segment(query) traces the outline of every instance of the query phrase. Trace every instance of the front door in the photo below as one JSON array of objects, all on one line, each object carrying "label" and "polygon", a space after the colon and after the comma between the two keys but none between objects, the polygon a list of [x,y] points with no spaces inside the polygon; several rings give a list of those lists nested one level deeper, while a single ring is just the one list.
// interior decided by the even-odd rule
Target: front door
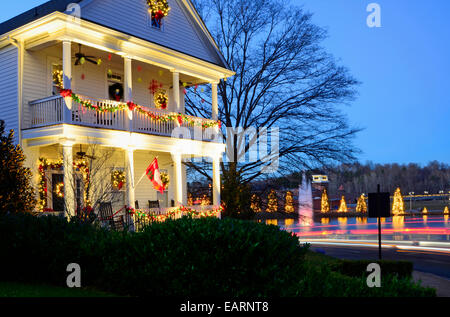
[{"label": "front door", "polygon": [[52,198],[53,210],[56,211],[60,212],[64,211],[64,198],[57,194],[57,185],[63,183],[64,178],[63,174],[52,174]]}]

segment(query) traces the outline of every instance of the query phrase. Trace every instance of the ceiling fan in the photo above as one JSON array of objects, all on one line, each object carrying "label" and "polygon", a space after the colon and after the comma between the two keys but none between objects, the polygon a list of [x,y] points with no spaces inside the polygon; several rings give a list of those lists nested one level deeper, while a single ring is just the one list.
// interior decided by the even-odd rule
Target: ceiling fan
[{"label": "ceiling fan", "polygon": [[82,150],[82,146],[80,143],[80,151],[76,153],[77,158],[81,159],[88,158],[92,160],[95,160],[96,158],[95,156],[87,155],[85,151],[84,153]]},{"label": "ceiling fan", "polygon": [[98,61],[95,56],[88,56],[81,52],[81,48],[82,46],[83,45],[79,44],[79,52],[75,54],[75,56],[74,58],[76,59],[75,64],[75,66],[82,65],[86,61],[90,62],[94,64],[98,65]]}]

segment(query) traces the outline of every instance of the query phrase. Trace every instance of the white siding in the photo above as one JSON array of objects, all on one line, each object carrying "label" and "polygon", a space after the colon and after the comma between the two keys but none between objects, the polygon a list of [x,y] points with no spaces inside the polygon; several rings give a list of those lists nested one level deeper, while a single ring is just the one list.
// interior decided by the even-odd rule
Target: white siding
[{"label": "white siding", "polygon": [[187,12],[182,8],[183,4],[178,0],[167,0],[171,8],[169,15],[164,18],[164,26],[162,30],[156,29],[151,27],[151,20],[146,0],[94,0],[82,9],[82,18],[135,36],[149,41],[184,53],[213,63],[219,64],[219,58],[212,47],[200,33],[195,29]]},{"label": "white siding", "polygon": [[18,131],[19,125],[18,100],[18,49],[12,45],[0,50],[0,101],[1,99],[0,107],[0,119],[4,120],[6,125],[6,132],[7,134],[11,128],[15,131],[15,141],[17,144],[19,135]]}]

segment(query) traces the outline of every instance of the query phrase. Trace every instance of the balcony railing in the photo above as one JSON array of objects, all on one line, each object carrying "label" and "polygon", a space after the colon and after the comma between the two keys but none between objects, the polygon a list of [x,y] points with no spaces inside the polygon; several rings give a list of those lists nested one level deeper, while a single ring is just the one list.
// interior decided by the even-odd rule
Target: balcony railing
[{"label": "balcony railing", "polygon": [[[73,101],[71,111],[67,112],[65,103],[65,99],[61,96],[55,96],[33,101],[29,103],[31,116],[28,123],[23,124],[25,128],[34,128],[55,125],[65,123],[89,127],[102,128],[135,132],[149,134],[165,136],[171,136],[174,128],[179,125],[173,121],[164,121],[155,119],[148,115],[133,110],[133,118],[130,123],[126,109],[109,112],[110,111],[103,112],[89,109]],[[78,96],[84,100],[89,100],[95,106],[104,109],[113,108],[117,108],[120,102],[83,96]],[[156,109],[152,109],[148,111],[156,117],[171,114],[175,114],[162,110]],[[184,121],[180,126],[186,128],[190,131],[191,138],[195,138],[194,125]],[[187,116],[191,118],[205,123],[212,122],[208,119]],[[206,138],[207,141],[211,138]]]}]

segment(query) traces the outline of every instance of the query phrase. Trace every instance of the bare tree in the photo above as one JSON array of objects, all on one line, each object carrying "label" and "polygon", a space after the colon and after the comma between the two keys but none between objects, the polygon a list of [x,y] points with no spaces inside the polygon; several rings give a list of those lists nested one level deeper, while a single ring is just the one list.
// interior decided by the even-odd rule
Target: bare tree
[{"label": "bare tree", "polygon": [[[355,88],[358,83],[344,67],[337,65],[333,57],[323,50],[320,44],[327,32],[311,22],[311,14],[298,7],[288,5],[286,1],[272,0],[193,0],[195,6],[211,31],[212,35],[230,67],[237,73],[234,77],[219,83],[219,116],[225,127],[242,127],[243,131],[250,128],[256,128],[257,133],[249,137],[236,129],[237,136],[224,135],[230,152],[228,159],[231,163],[222,163],[223,173],[235,170],[243,182],[247,183],[264,175],[264,169],[274,160],[279,160],[278,174],[335,162],[348,162],[354,160],[355,149],[351,141],[358,129],[349,127],[347,120],[338,107],[352,100],[356,93]],[[254,144],[258,144],[264,129],[279,127],[279,154],[268,153],[257,160],[236,163],[249,154]],[[187,94],[186,111],[193,115],[209,117],[211,113],[210,88],[196,89]],[[190,167],[208,177],[210,164],[199,164],[187,163]]]},{"label": "bare tree", "polygon": [[[123,207],[124,192],[118,190],[113,186],[112,177],[113,171],[124,171],[124,169],[117,166],[114,157],[119,153],[113,148],[102,147],[94,143],[89,142],[76,152],[74,159],[74,174],[75,178],[71,185],[76,194],[78,189],[81,194],[76,203],[78,209],[80,210],[86,207],[90,207],[94,210],[98,210],[100,203],[105,202],[111,202],[115,208]],[[83,167],[79,168],[75,165],[83,162]],[[86,171],[84,165],[86,166],[88,173]]]}]

